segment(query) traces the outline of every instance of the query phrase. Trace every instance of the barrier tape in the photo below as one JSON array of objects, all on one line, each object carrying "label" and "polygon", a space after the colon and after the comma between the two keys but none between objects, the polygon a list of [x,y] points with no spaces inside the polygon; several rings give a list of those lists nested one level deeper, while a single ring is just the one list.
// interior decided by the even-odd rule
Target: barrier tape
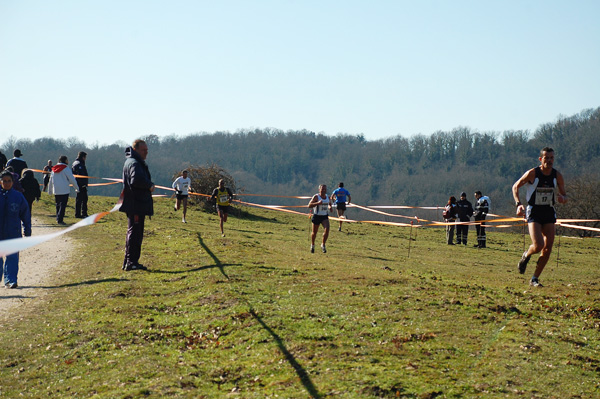
[{"label": "barrier tape", "polygon": [[239,194],[235,194],[238,196],[262,196],[267,197],[284,198],[303,199],[310,199],[313,197],[309,196],[290,196],[276,195],[260,194],[256,194],[243,193]]},{"label": "barrier tape", "polygon": [[[486,228],[507,228],[516,226],[520,226],[526,223],[525,218],[515,217],[509,217],[488,213],[488,216],[497,217],[494,219],[488,219],[480,221],[458,222],[443,222],[420,219],[423,222],[429,222],[428,224],[418,225],[404,223],[377,221],[361,221],[343,218],[341,219],[331,216],[330,219],[338,221],[340,220],[352,223],[367,223],[384,225],[421,227],[422,226],[435,226],[439,227],[453,225],[476,225],[485,223]],[[409,219],[419,219],[413,216],[408,216],[390,213],[377,210],[378,209],[409,209],[440,210],[444,208],[443,206],[411,206],[397,205],[363,206],[353,203],[347,207],[355,207],[359,209],[391,217],[395,217]],[[304,213],[293,211],[285,208],[304,208],[304,205],[294,205],[290,206],[280,205],[265,205],[247,202],[239,200],[233,200],[241,204],[290,213],[302,215],[307,215]],[[564,227],[595,231],[600,231],[600,229],[591,227],[574,225],[569,223],[600,222],[600,219],[557,219],[557,224]],[[122,183],[122,179],[89,176],[73,175],[77,178],[99,179],[108,180],[110,183],[97,183],[89,184],[90,187],[103,186]],[[290,196],[263,194],[242,193],[233,195],[236,197],[245,196],[256,196],[280,198],[303,199],[311,199],[311,196]],[[210,198],[212,195],[192,192],[187,193],[191,195]],[[170,191],[177,191],[170,187],[154,185],[157,188]],[[52,173],[37,169],[28,169],[35,172],[39,172],[45,174]],[[513,222],[516,224],[493,225],[502,222]],[[160,194],[154,194],[153,197],[165,197],[168,195]]]},{"label": "barrier tape", "polygon": [[557,224],[563,227],[567,227],[577,229],[588,230],[593,231],[600,232],[600,228],[589,227],[585,226],[581,226],[568,224],[560,223],[557,222]]},{"label": "barrier tape", "polygon": [[36,236],[23,237],[5,240],[0,241],[0,257],[7,256],[24,250],[55,238],[74,230],[82,227],[92,225],[96,223],[105,216],[118,210],[122,202],[122,196],[115,206],[110,211],[94,214],[85,218],[71,226],[55,233]]}]

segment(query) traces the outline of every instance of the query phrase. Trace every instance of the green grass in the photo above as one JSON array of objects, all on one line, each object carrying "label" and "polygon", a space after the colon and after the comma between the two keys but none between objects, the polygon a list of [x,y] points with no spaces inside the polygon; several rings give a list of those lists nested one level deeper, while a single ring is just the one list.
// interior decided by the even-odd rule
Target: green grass
[{"label": "green grass", "polygon": [[[547,286],[532,290],[527,283],[532,270],[521,276],[515,268],[523,248],[523,236],[490,229],[488,249],[445,245],[444,229],[420,229],[408,255],[409,229],[355,224],[344,224],[344,232],[331,231],[327,254],[309,254],[309,218],[250,208],[245,218],[231,216],[225,227],[227,236],[221,238],[216,215],[190,210],[185,226],[169,200],[158,199],[155,218],[147,222],[141,261],[150,271],[121,272],[126,224],[123,214],[108,215],[99,224],[70,233],[78,246],[70,260],[70,271],[56,275],[44,285],[50,293],[32,309],[21,309],[0,327],[0,397],[187,398],[296,398],[319,397],[364,398],[463,398],[479,397],[590,398],[600,396],[600,300],[597,270],[600,241],[561,238],[559,266],[555,251],[540,280]],[[33,209],[44,221],[52,222],[52,204],[46,195]],[[113,198],[91,197],[90,208],[94,211],[111,209]]]}]

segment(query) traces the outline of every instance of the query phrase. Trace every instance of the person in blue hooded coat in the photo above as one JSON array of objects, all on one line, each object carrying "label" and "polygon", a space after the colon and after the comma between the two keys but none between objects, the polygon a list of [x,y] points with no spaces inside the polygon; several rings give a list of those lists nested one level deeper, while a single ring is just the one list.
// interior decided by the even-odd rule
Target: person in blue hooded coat
[{"label": "person in blue hooded coat", "polygon": [[[31,216],[28,203],[23,194],[13,189],[13,174],[7,171],[5,171],[0,174],[1,183],[0,196],[0,240],[6,240],[22,237],[22,226],[24,231],[25,236],[31,236]],[[19,257],[19,252],[5,257],[0,257],[0,266],[3,276],[3,282],[6,288],[18,288],[17,280]]]}]

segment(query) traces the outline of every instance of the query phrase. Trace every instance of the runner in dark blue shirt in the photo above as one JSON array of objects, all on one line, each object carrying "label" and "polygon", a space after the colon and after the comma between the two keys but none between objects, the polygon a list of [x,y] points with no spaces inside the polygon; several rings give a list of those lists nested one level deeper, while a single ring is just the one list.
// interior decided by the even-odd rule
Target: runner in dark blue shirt
[{"label": "runner in dark blue shirt", "polygon": [[[339,218],[345,218],[344,214],[346,209],[346,204],[350,204],[351,200],[350,194],[348,190],[344,188],[344,183],[340,182],[337,189],[333,191],[331,197],[335,204],[337,212]],[[341,231],[342,222],[340,219],[338,231]]]}]

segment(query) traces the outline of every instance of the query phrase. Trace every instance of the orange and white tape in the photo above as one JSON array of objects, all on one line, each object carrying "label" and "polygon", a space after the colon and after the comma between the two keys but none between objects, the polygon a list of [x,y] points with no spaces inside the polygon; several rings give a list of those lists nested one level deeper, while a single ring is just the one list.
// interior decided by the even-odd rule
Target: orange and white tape
[{"label": "orange and white tape", "polygon": [[0,257],[7,256],[22,251],[26,249],[40,244],[79,228],[97,223],[100,219],[109,214],[118,210],[122,202],[120,198],[119,202],[110,211],[98,213],[87,217],[75,224],[67,228],[55,233],[37,236],[23,237],[0,241]]}]

